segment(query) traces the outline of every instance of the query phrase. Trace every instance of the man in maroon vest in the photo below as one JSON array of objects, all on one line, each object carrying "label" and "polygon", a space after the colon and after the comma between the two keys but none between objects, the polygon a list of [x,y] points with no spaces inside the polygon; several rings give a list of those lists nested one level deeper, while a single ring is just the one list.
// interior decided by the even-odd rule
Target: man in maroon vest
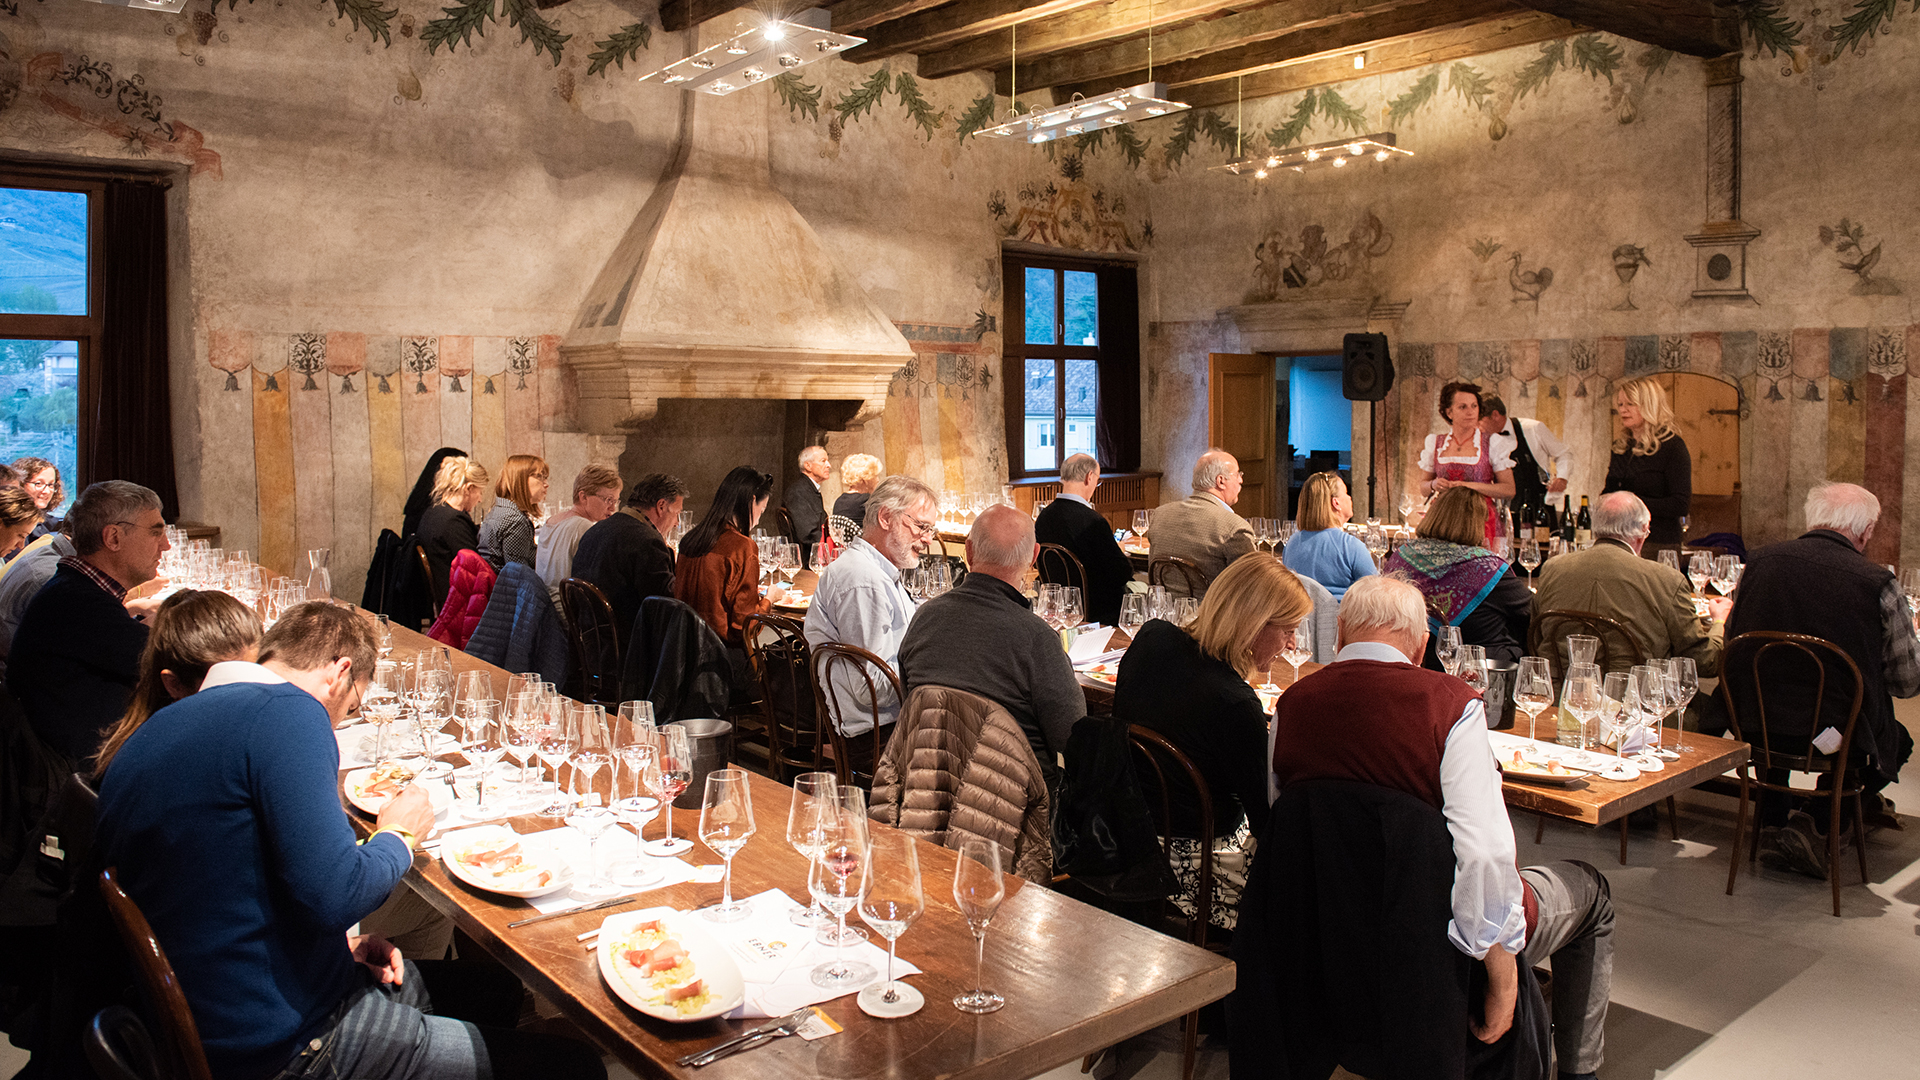
[{"label": "man in maroon vest", "polygon": [[1606,880],[1591,865],[1569,861],[1517,869],[1515,840],[1488,740],[1484,706],[1478,694],[1454,677],[1423,669],[1408,658],[1423,656],[1428,633],[1424,600],[1415,586],[1394,577],[1362,577],[1344,594],[1339,617],[1339,650],[1333,663],[1294,684],[1275,706],[1272,763],[1276,790],[1307,779],[1338,779],[1368,783],[1414,795],[1444,812],[1452,838],[1456,865],[1447,938],[1460,951],[1484,962],[1489,976],[1483,1024],[1474,1024],[1475,1037],[1494,1043],[1511,1025],[1517,990],[1516,955],[1530,967],[1553,957],[1554,1042],[1561,1080],[1592,1077],[1602,1060],[1604,1022],[1611,982],[1613,912]]}]

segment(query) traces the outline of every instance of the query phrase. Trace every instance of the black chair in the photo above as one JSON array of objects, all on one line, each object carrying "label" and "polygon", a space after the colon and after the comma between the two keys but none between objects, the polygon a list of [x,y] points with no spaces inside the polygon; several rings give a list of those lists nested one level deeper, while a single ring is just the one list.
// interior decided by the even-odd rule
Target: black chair
[{"label": "black chair", "polygon": [[434,584],[434,576],[429,558],[422,545],[416,543],[413,548],[422,576],[429,613],[428,626],[433,625],[438,619],[442,595],[438,594]]},{"label": "black chair", "polygon": [[83,1048],[87,1059],[102,1080],[174,1080],[173,1076],[162,1068],[160,1057],[145,1025],[133,1011],[124,1006],[116,1005],[102,1010],[93,1017],[83,1039]]},{"label": "black chair", "polygon": [[1083,564],[1073,552],[1065,546],[1049,543],[1042,543],[1038,545],[1037,567],[1040,580],[1047,583],[1059,584],[1081,589],[1084,598],[1086,591],[1086,573]]},{"label": "black chair", "polygon": [[1161,585],[1166,587],[1177,597],[1201,598],[1207,586],[1207,577],[1194,562],[1181,557],[1161,555],[1152,557],[1149,563],[1148,574],[1149,585]]},{"label": "black chair", "polygon": [[619,705],[623,650],[617,625],[609,602],[597,586],[583,579],[567,577],[560,585],[562,613],[568,628],[575,666],[576,695],[584,700],[610,706]]},{"label": "black chair", "polygon": [[[1138,725],[1129,725],[1128,736],[1138,759],[1144,761],[1146,768],[1138,770],[1166,857],[1172,860],[1173,842],[1168,774],[1183,775],[1198,795],[1199,816],[1207,833],[1213,820],[1213,801],[1206,781],[1188,757],[1160,733]],[[1211,837],[1199,839],[1200,860],[1193,916],[1182,918],[1188,941],[1201,948],[1224,953],[1224,947],[1209,944],[1214,880],[1213,842]],[[1192,1080],[1196,1058],[1199,1012],[1198,1008],[1184,1017],[1182,1080]],[[1162,919],[1174,919],[1166,909],[1173,905],[1163,905]]]},{"label": "black chair", "polygon": [[[828,740],[836,778],[840,784],[855,784],[870,791],[873,783],[873,772],[881,747],[878,703],[883,690],[890,688],[895,702],[903,702],[905,696],[895,671],[880,657],[856,646],[829,642],[813,647],[811,660],[814,690],[819,727]],[[846,670],[848,683],[857,691],[864,688],[871,729],[863,735],[850,738],[842,733],[844,724],[860,706],[853,702],[843,703],[830,690],[832,677],[837,670]]]},{"label": "black chair", "polygon": [[761,709],[767,734],[769,775],[778,782],[790,783],[796,774],[824,769],[826,758],[811,679],[811,657],[802,622],[789,616],[773,613],[756,613],[745,618],[743,631],[749,663],[761,691]]},{"label": "black chair", "polygon": [[139,908],[120,886],[114,867],[101,871],[99,882],[109,912],[138,973],[147,1005],[160,1037],[158,1060],[162,1063],[163,1075],[177,1080],[213,1080],[191,1009],[163,948]]},{"label": "black chair", "polygon": [[[1843,800],[1852,800],[1854,841],[1863,884],[1868,879],[1859,781],[1849,779],[1849,755],[1863,697],[1863,680],[1856,662],[1840,647],[1821,637],[1776,631],[1755,631],[1741,634],[1725,645],[1721,688],[1734,738],[1749,744],[1752,757],[1738,768],[1739,802],[1726,893],[1731,896],[1737,875],[1740,843],[1746,828],[1751,786],[1786,796],[1824,797],[1828,803],[1826,870],[1831,887],[1833,916],[1840,916],[1839,833]],[[1768,722],[1768,687],[1777,698],[1784,687],[1808,687],[1815,689],[1805,729],[1809,736],[1830,727],[1840,730],[1841,740],[1833,755],[1822,754],[1805,735],[1782,738]],[[1828,776],[1830,788],[1795,788],[1788,778],[1778,783],[1765,777],[1794,771]],[[1839,691],[1838,699],[1850,699],[1844,719],[1829,714],[1826,690],[1831,679]],[[1749,863],[1757,859],[1759,830],[1755,827],[1750,838]],[[1757,779],[1748,776],[1750,766],[1759,771]],[[1752,711],[1740,709],[1739,701],[1747,701]]]}]

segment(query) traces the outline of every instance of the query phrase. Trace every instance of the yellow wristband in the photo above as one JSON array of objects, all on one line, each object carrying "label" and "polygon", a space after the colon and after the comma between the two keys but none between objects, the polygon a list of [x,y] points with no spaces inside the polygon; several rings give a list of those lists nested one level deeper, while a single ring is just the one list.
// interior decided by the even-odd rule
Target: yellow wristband
[{"label": "yellow wristband", "polygon": [[369,841],[383,833],[390,833],[400,837],[410,853],[417,847],[417,839],[414,834],[403,828],[396,826],[387,826],[378,829],[369,837]]}]

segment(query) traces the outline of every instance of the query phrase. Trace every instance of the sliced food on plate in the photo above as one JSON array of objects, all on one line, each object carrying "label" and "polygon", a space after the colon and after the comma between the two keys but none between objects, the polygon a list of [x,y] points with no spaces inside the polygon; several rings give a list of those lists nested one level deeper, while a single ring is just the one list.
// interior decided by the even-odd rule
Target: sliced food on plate
[{"label": "sliced food on plate", "polygon": [[744,984],[736,963],[696,927],[687,924],[673,909],[654,909],[608,917],[601,930],[599,957],[603,975],[619,997],[643,1013],[668,1020],[689,1021],[719,1015],[737,1006],[744,996]]},{"label": "sliced food on plate", "polygon": [[540,842],[529,843],[510,829],[494,826],[465,830],[448,837],[442,846],[442,856],[454,876],[478,888],[522,898],[533,898],[572,887],[571,868]]},{"label": "sliced food on plate", "polygon": [[345,788],[348,798],[358,809],[375,814],[410,784],[416,775],[411,769],[396,762],[388,762],[377,766],[353,770],[346,779]]}]

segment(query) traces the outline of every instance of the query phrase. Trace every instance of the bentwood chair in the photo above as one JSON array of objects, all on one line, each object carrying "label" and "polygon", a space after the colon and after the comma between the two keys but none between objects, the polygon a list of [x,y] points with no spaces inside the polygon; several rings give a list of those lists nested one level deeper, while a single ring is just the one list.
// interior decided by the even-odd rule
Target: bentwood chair
[{"label": "bentwood chair", "polygon": [[[1168,777],[1183,776],[1196,793],[1202,832],[1210,832],[1213,819],[1213,800],[1206,781],[1191,760],[1162,734],[1139,725],[1129,725],[1129,738],[1137,759],[1146,766],[1137,770],[1167,858],[1172,861],[1174,843]],[[1163,905],[1163,920],[1183,922],[1189,942],[1197,946],[1224,953],[1225,945],[1209,945],[1215,877],[1212,837],[1203,837],[1195,845],[1199,850],[1199,864],[1195,871],[1196,888],[1192,915],[1180,920],[1165,910],[1173,905]],[[1193,1011],[1184,1018],[1182,1079],[1192,1080],[1196,1057],[1199,1010]]]},{"label": "bentwood chair", "polygon": [[416,543],[413,548],[421,573],[430,616],[428,622],[429,627],[438,620],[441,598],[437,593],[434,586],[434,577],[430,561],[422,545]]},{"label": "bentwood chair", "polygon": [[159,1038],[159,1057],[164,1075],[180,1080],[212,1080],[192,1011],[165,953],[142,912],[120,885],[115,867],[102,870],[99,880],[106,906],[137,971]]},{"label": "bentwood chair", "polygon": [[776,508],[776,527],[782,539],[786,542],[804,544],[808,542],[805,538],[799,537],[791,513],[787,507],[781,506]]},{"label": "bentwood chair", "polygon": [[1084,598],[1086,587],[1086,573],[1083,564],[1071,550],[1064,546],[1050,543],[1040,543],[1038,549],[1037,565],[1040,581],[1059,584],[1081,589]]},{"label": "bentwood chair", "polygon": [[[1600,643],[1595,659],[1602,672],[1623,671],[1647,663],[1646,651],[1630,628],[1609,616],[1572,609],[1552,609],[1541,613],[1530,622],[1527,649],[1529,656],[1543,656],[1542,646],[1575,635],[1596,637]],[[1628,818],[1619,819],[1621,865],[1626,865],[1630,831]],[[1677,808],[1674,797],[1667,797],[1666,804],[1672,838],[1678,841]],[[1539,814],[1536,826],[1536,843],[1543,841],[1545,817]],[[1563,658],[1561,676],[1565,675]]]},{"label": "bentwood chair", "polygon": [[1187,559],[1175,556],[1159,555],[1151,558],[1148,570],[1148,585],[1164,585],[1176,596],[1200,598],[1206,590],[1207,578],[1197,564]]},{"label": "bentwood chair", "polygon": [[161,1068],[159,1056],[145,1025],[133,1011],[122,1005],[113,1005],[101,1010],[91,1021],[83,1038],[83,1047],[86,1057],[101,1080],[175,1080]]},{"label": "bentwood chair", "polygon": [[[880,703],[886,690],[892,692],[892,702],[902,702],[905,696],[895,671],[880,657],[858,646],[829,642],[812,647],[811,658],[814,693],[820,729],[829,742],[829,750],[838,782],[870,790],[883,735],[879,722]],[[871,726],[867,732],[852,737],[842,734],[846,723],[864,711]],[[852,691],[852,697],[832,691],[835,675]],[[885,734],[891,735],[891,724]]]},{"label": "bentwood chair", "polygon": [[761,707],[768,739],[768,774],[779,783],[790,783],[796,774],[824,769],[826,756],[810,674],[811,656],[802,621],[776,613],[755,613],[744,619],[743,632],[749,664],[761,691]]},{"label": "bentwood chair", "polygon": [[[1840,916],[1839,839],[1843,801],[1851,799],[1853,838],[1863,884],[1867,879],[1865,839],[1860,796],[1864,788],[1850,771],[1849,754],[1863,698],[1863,680],[1857,664],[1843,649],[1822,637],[1774,631],[1752,631],[1728,641],[1723,654],[1721,689],[1734,738],[1749,744],[1752,757],[1738,768],[1739,802],[1726,892],[1733,894],[1752,786],[1785,797],[1823,798],[1828,803],[1826,869],[1832,892],[1832,915]],[[1811,745],[1811,734],[1834,727],[1842,735],[1835,753],[1827,756]],[[1790,783],[1792,771],[1828,777],[1828,788],[1796,788]],[[1757,860],[1759,828],[1752,829],[1748,852],[1750,864]],[[1792,714],[1792,735],[1776,729],[1785,714]],[[1838,715],[1840,702],[1846,702],[1844,718]],[[1749,778],[1750,765],[1759,775]]]},{"label": "bentwood chair", "polygon": [[569,578],[561,582],[560,589],[562,610],[569,633],[571,648],[574,658],[577,696],[584,700],[605,705],[616,705],[621,701],[620,690],[623,651],[618,628],[610,603],[596,585],[583,579]]}]

